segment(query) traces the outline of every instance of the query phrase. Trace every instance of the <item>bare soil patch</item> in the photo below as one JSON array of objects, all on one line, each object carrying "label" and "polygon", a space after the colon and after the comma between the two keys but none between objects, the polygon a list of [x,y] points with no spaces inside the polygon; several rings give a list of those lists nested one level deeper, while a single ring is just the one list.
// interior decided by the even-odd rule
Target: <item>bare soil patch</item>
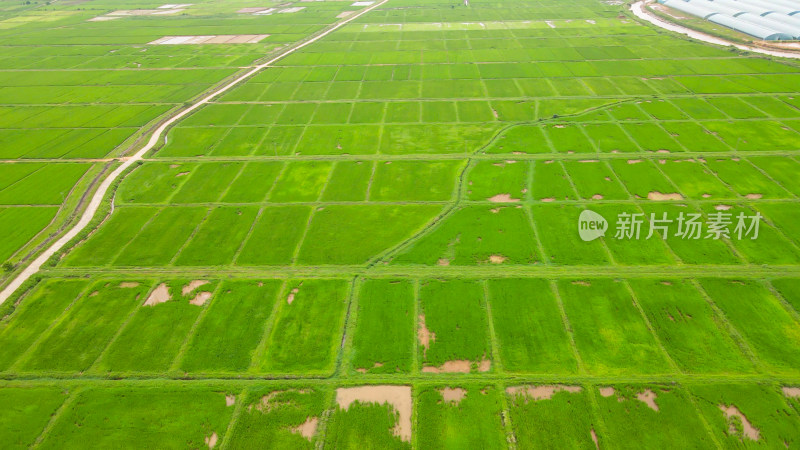
[{"label": "bare soil patch", "polygon": [[627,164],[637,164],[642,162],[642,160],[640,159],[630,159],[632,160],[627,160]]},{"label": "bare soil patch", "polygon": [[432,341],[435,341],[436,337],[435,333],[434,333],[427,329],[425,321],[425,316],[421,314],[418,317],[419,322],[418,327],[418,339],[419,343],[423,348],[423,357],[429,348]]},{"label": "bare soil patch", "polygon": [[656,395],[653,391],[648,389],[637,394],[637,399],[642,402],[646,404],[647,406],[655,411],[659,411],[659,406],[655,403]]},{"label": "bare soil patch", "polygon": [[498,194],[492,197],[488,198],[488,201],[495,203],[510,203],[519,202],[520,200],[521,199],[512,198],[510,194],[505,193],[503,194]]},{"label": "bare soil patch", "polygon": [[437,261],[437,265],[442,266],[449,266],[450,262],[449,260],[445,258],[442,258]]},{"label": "bare soil patch", "polygon": [[226,406],[229,407],[234,405],[236,400],[236,396],[234,395],[226,395],[225,399],[226,403]]},{"label": "bare soil patch", "polygon": [[457,404],[466,397],[466,390],[459,388],[455,388],[446,387],[439,390],[439,391],[442,396],[444,401],[448,403],[453,403]]},{"label": "bare soil patch", "polygon": [[[384,364],[379,362],[375,362],[372,367],[373,369],[375,368],[379,368],[384,366]],[[364,368],[357,368],[356,371],[360,373],[364,374],[368,372],[368,369]]]},{"label": "bare soil patch", "polygon": [[216,432],[213,432],[211,436],[205,438],[205,443],[208,445],[209,449],[213,449],[216,445],[218,441],[218,436]]},{"label": "bare soil patch", "polygon": [[750,199],[760,199],[764,196],[762,194],[756,193],[752,193],[745,195],[745,198]]},{"label": "bare soil patch", "polygon": [[140,284],[137,282],[123,282],[118,286],[121,288],[135,288],[139,286]]},{"label": "bare soil patch", "polygon": [[383,404],[388,403],[398,414],[398,421],[393,431],[394,435],[399,436],[403,441],[410,442],[411,438],[411,421],[412,403],[411,386],[377,385],[375,386],[365,386],[349,388],[338,388],[336,392],[336,400],[339,407],[345,410],[354,402]]},{"label": "bare soil patch", "polygon": [[715,205],[714,209],[718,211],[724,211],[729,210],[731,209],[731,205],[723,204],[718,204],[720,205]]},{"label": "bare soil patch", "polygon": [[599,450],[599,442],[598,437],[594,429],[592,428],[590,431],[591,436],[592,440],[594,443],[597,450]]},{"label": "bare soil patch", "polygon": [[533,386],[529,385],[527,386],[516,386],[507,388],[506,392],[511,395],[523,395],[535,401],[551,399],[556,392],[563,391],[571,393],[577,393],[582,391],[581,386],[555,385],[549,385]]},{"label": "bare soil patch", "polygon": [[196,289],[204,285],[209,284],[209,281],[205,280],[193,280],[187,285],[183,287],[181,292],[183,296],[187,296]]},{"label": "bare soil patch", "polygon": [[335,17],[337,18],[346,18],[356,12],[357,11],[344,11],[342,12]]},{"label": "bare soil patch", "polygon": [[596,200],[602,200],[604,198],[603,195],[599,194],[594,194],[596,195],[592,195],[591,199]]},{"label": "bare soil patch", "polygon": [[299,288],[293,288],[287,297],[287,302],[288,304],[292,304],[295,299],[296,294],[299,293]]},{"label": "bare soil patch", "polygon": [[606,398],[615,395],[615,389],[612,387],[600,387],[599,390],[601,396]]},{"label": "bare soil patch", "polygon": [[317,417],[309,417],[305,422],[295,427],[290,428],[291,433],[299,434],[309,441],[311,441],[317,429],[318,424],[319,420]]},{"label": "bare soil patch", "polygon": [[760,431],[754,427],[752,425],[744,415],[739,411],[737,407],[733,405],[728,406],[722,405],[718,405],[725,415],[729,423],[729,433],[733,435],[738,434],[737,428],[734,423],[738,420],[741,421],[744,437],[754,441],[758,441],[760,437]]},{"label": "bare soil patch", "polygon": [[545,198],[543,198],[539,201],[547,203],[555,201],[555,198],[549,197]]},{"label": "bare soil patch", "polygon": [[501,264],[507,260],[508,258],[504,256],[500,255],[490,255],[489,258],[489,262],[493,264]]},{"label": "bare soil patch", "polygon": [[146,300],[143,306],[154,306],[158,304],[168,302],[171,298],[168,287],[165,283],[161,283],[157,288],[152,291]]},{"label": "bare soil patch", "polygon": [[212,294],[209,292],[200,292],[189,302],[190,304],[198,306],[202,306],[211,298]]},{"label": "bare soil patch", "polygon": [[677,193],[662,193],[657,191],[649,192],[647,198],[650,200],[657,201],[680,200],[684,198],[681,194]]},{"label": "bare soil patch", "polygon": [[468,360],[454,360],[450,361],[447,361],[440,366],[425,366],[421,369],[423,373],[470,373],[471,367],[472,362]]},{"label": "bare soil patch", "polygon": [[782,390],[783,392],[787,397],[800,398],[800,388],[796,387],[783,387]]}]

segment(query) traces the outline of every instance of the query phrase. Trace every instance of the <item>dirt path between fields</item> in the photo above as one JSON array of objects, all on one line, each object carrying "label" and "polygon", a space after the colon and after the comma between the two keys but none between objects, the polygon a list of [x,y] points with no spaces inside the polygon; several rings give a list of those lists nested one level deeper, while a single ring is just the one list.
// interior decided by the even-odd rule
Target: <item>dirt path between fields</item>
[{"label": "dirt path between fields", "polygon": [[329,29],[285,51],[266,62],[259,65],[228,83],[205,96],[187,108],[179,111],[162,123],[154,132],[144,147],[126,160],[103,181],[95,193],[77,224],[69,230],[35,259],[6,286],[0,293],[0,304],[4,303],[8,298],[40,269],[42,265],[85,229],[93,219],[110,187],[130,166],[143,159],[144,155],[154,147],[162,138],[169,127],[209,102],[215,97],[227,91],[283,58],[321,39],[372,10],[385,4],[389,0],[382,0],[332,25]]},{"label": "dirt path between fields", "polygon": [[800,59],[800,54],[792,52],[786,52],[775,50],[769,50],[757,47],[734,43],[715,36],[698,31],[673,23],[667,21],[649,12],[644,6],[646,2],[640,0],[630,6],[631,11],[635,16],[661,28],[688,36],[688,37],[712,44],[724,46],[732,46],[738,49],[748,51],[764,54],[771,56]]}]

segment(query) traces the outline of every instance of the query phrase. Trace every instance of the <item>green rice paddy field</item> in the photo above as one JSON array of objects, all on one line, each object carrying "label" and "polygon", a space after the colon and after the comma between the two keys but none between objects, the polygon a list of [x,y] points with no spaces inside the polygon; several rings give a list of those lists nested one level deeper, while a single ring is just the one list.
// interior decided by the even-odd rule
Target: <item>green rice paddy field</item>
[{"label": "green rice paddy field", "polygon": [[[2,287],[63,230],[74,224],[99,182],[144,143],[157,124],[253,67],[339,25],[334,31],[273,63],[176,123],[150,152],[121,176],[88,229],[56,255],[0,308],[0,439],[4,448],[559,448],[800,448],[800,90],[799,64],[700,44],[641,23],[616,2],[388,0],[345,24],[353,14],[375,5],[349,1],[275,2],[202,0],[190,5],[92,0],[43,3],[0,2],[0,250]],[[662,217],[713,221],[723,213],[732,221],[729,236],[681,238],[677,222],[657,229]],[[149,45],[164,36],[241,35],[269,35],[255,44]],[[588,208],[612,222],[604,237],[585,243],[577,232],[579,215]],[[617,239],[613,221],[625,214],[642,217],[640,239]],[[758,238],[736,236],[737,215],[760,217]]]}]

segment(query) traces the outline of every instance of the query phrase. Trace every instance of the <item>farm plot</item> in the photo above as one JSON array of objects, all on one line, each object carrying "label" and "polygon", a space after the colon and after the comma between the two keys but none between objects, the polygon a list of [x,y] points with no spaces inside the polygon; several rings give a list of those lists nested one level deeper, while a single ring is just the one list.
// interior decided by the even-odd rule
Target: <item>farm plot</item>
[{"label": "farm plot", "polygon": [[514,372],[545,373],[575,373],[577,369],[576,357],[570,343],[558,302],[550,285],[546,280],[537,279],[488,280],[488,297],[501,360],[505,371]]},{"label": "farm plot", "polygon": [[795,445],[799,441],[800,417],[787,398],[776,386],[768,384],[735,384],[726,384],[702,385],[690,387],[691,392],[717,440],[727,446],[776,446]]},{"label": "farm plot", "polygon": [[358,373],[406,373],[410,371],[413,358],[414,323],[415,299],[414,287],[410,281],[373,279],[364,282],[359,293],[356,327],[353,340],[353,355],[351,365]]},{"label": "farm plot", "polygon": [[598,435],[599,429],[597,420],[593,417],[589,394],[583,386],[563,385],[549,385],[527,386],[523,385],[506,387],[513,430],[519,446],[535,448],[566,445],[575,448],[591,449],[596,447],[595,442],[604,442],[605,437]]},{"label": "farm plot", "polygon": [[491,369],[491,356],[488,348],[489,342],[483,286],[476,282],[456,280],[443,282],[434,280],[423,282],[420,288],[420,312],[418,328],[419,354],[423,366],[422,371],[426,373],[461,372],[468,373],[472,371],[485,372]]},{"label": "farm plot", "polygon": [[0,235],[4,236],[0,245],[0,261],[6,261],[11,259],[19,250],[24,244],[28,242],[53,220],[57,212],[57,207],[12,207],[8,208],[0,208]]},{"label": "farm plot", "polygon": [[595,374],[618,374],[633,371],[640,373],[664,373],[672,371],[654,335],[649,331],[646,319],[642,315],[622,282],[608,279],[589,279],[591,280],[558,281],[558,288],[564,304],[564,310],[573,328],[575,343],[587,370]]},{"label": "farm plot", "polygon": [[178,365],[187,372],[244,372],[249,368],[268,326],[281,285],[280,281],[272,280],[262,281],[227,281],[222,284],[208,304],[207,310],[196,326],[196,331],[187,341],[185,353]]},{"label": "farm plot", "polygon": [[204,446],[211,447],[222,439],[234,408],[226,405],[226,393],[206,388],[192,388],[172,389],[159,387],[140,389],[121,387],[90,388],[75,394],[75,398],[47,437],[41,444],[43,448],[84,448],[88,440],[104,447],[155,446],[166,448],[181,448],[187,445],[197,448]]},{"label": "farm plot", "polygon": [[735,329],[739,331],[757,357],[772,370],[780,372],[796,372],[798,352],[793,349],[800,348],[800,327],[794,318],[768,289],[756,281],[744,280],[703,279],[700,283],[712,300],[722,311]]},{"label": "farm plot", "polygon": [[152,290],[121,331],[97,362],[93,370],[101,372],[130,372],[134,371],[153,372],[164,372],[168,370],[189,335],[190,331],[204,307],[212,301],[217,282],[206,280],[172,280],[160,284]]},{"label": "farm plot", "polygon": [[411,423],[412,403],[411,388],[407,386],[363,386],[351,388],[338,388],[336,394],[337,407],[330,416],[326,429],[325,444],[334,448],[357,449],[363,446],[386,449],[411,449]]},{"label": "farm plot", "polygon": [[682,280],[630,280],[629,283],[658,336],[671,357],[685,372],[701,372],[744,373],[753,371],[752,363],[742,352],[743,343],[737,343],[731,335],[724,320],[711,306],[697,289],[690,282]]},{"label": "farm plot", "polygon": [[248,390],[244,396],[228,396],[235,402],[244,402],[245,406],[232,432],[230,443],[234,448],[259,448],[268,442],[271,448],[300,449],[312,449],[319,438],[317,431],[326,406],[328,393],[321,389],[309,387],[298,388],[273,386],[268,388],[261,387]]},{"label": "farm plot", "polygon": [[67,399],[68,393],[56,387],[35,387],[31,388],[3,388],[0,392],[0,405],[3,409],[0,413],[0,434],[3,438],[8,448],[19,449],[28,448],[32,446],[60,405]]},{"label": "farm plot", "polygon": [[88,286],[87,282],[82,280],[66,280],[50,279],[39,284],[21,300],[21,302],[9,316],[0,323],[0,370],[8,370],[16,360],[28,350],[39,336],[45,333],[82,294]]},{"label": "farm plot", "polygon": [[687,393],[677,386],[625,386],[614,385],[599,388],[596,395],[599,405],[600,417],[608,434],[604,438],[608,445],[621,448],[639,448],[650,445],[671,445],[677,443],[684,448],[706,448],[714,442],[703,426],[702,422]]},{"label": "farm plot", "polygon": [[[540,257],[537,252],[530,221],[523,210],[502,200],[495,206],[470,206],[459,209],[443,218],[428,232],[420,237],[407,248],[402,249],[393,259],[394,264],[457,265],[501,264],[507,263],[526,264],[535,263]],[[512,203],[519,200],[511,199]]]},{"label": "farm plot", "polygon": [[46,371],[79,372],[89,369],[107,346],[123,324],[127,322],[131,313],[149,289],[151,282],[135,281],[101,280],[94,283],[92,287],[81,295],[63,316],[57,319],[26,353],[22,354],[15,366],[19,371]]},{"label": "farm plot", "polygon": [[417,445],[427,448],[471,448],[494,449],[507,448],[501,418],[501,404],[500,397],[503,393],[494,386],[468,385],[457,386],[432,386],[421,389],[416,398],[418,417],[423,419],[416,422]]},{"label": "farm plot", "polygon": [[349,292],[347,285],[342,280],[305,280],[287,282],[286,287],[278,301],[280,305],[270,334],[266,341],[266,351],[262,359],[254,362],[259,371],[271,373],[302,373],[306,374],[330,372],[333,367],[335,350],[339,344]]}]

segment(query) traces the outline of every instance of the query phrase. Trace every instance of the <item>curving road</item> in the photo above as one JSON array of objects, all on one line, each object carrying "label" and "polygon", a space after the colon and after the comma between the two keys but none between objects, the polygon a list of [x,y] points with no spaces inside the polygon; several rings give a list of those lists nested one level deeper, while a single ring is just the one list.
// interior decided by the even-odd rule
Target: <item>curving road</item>
[{"label": "curving road", "polygon": [[644,6],[647,1],[641,0],[631,4],[631,10],[637,17],[666,30],[673,31],[704,42],[724,46],[732,46],[739,49],[778,57],[800,59],[800,54],[793,52],[788,52],[777,50],[770,50],[757,47],[734,43],[712,35],[701,32],[670,22],[664,20],[647,11]]},{"label": "curving road", "polygon": [[216,97],[281,59],[323,38],[341,27],[389,1],[382,0],[343,20],[338,22],[320,34],[300,44],[289,49],[268,61],[255,67],[251,70],[212,92],[187,108],[177,112],[158,127],[145,145],[135,154],[127,158],[120,158],[122,164],[104,179],[77,224],[43,252],[9,283],[0,293],[0,304],[4,303],[18,288],[39,271],[42,265],[87,227],[96,214],[109,188],[122,173],[133,164],[142,159],[144,155],[156,145],[169,127]]}]

